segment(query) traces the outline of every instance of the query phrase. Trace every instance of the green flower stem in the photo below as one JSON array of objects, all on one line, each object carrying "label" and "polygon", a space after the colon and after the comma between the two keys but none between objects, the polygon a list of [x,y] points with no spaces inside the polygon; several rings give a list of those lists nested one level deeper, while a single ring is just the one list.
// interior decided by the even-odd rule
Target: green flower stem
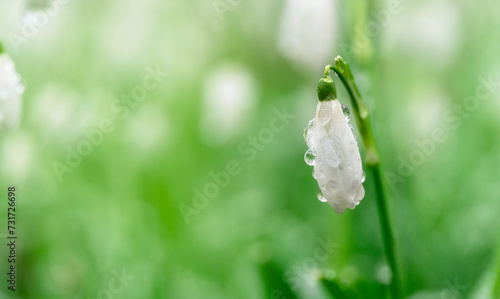
[{"label": "green flower stem", "polygon": [[335,65],[328,65],[325,69],[325,75],[326,77],[331,69],[336,73],[346,87],[351,99],[354,112],[356,119],[365,148],[365,160],[366,166],[372,170],[376,189],[376,194],[379,217],[384,245],[388,263],[392,272],[392,279],[390,287],[392,298],[397,299],[402,298],[402,290],[400,285],[398,268],[396,258],[394,240],[389,217],[387,203],[387,199],[383,188],[383,184],[380,166],[380,159],[376,147],[369,119],[369,113],[360,95],[349,67],[345,61],[339,55],[335,60]]},{"label": "green flower stem", "polygon": [[500,298],[500,247],[498,247],[497,258],[496,272],[496,276],[495,281],[493,285],[493,291],[492,289],[493,298]]}]

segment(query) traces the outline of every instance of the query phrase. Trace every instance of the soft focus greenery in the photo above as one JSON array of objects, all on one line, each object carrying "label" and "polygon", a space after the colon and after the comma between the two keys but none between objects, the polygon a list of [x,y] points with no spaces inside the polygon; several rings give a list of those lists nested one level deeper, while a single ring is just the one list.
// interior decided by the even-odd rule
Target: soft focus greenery
[{"label": "soft focus greenery", "polygon": [[[220,20],[216,7],[219,1],[69,1],[16,51],[9,35],[22,32],[23,1],[0,1],[0,37],[5,51],[14,61],[25,86],[21,124],[17,130],[0,133],[0,175],[2,198],[1,298],[108,298],[109,286],[120,288],[111,298],[343,298],[386,298],[388,277],[371,174],[367,170],[366,195],[359,206],[340,215],[316,199],[317,184],[303,158],[307,148],[301,133],[316,109],[316,85],[325,67],[339,54],[348,61],[371,114],[371,120],[386,181],[401,277],[408,298],[493,298],[500,295],[500,250],[498,242],[500,219],[500,137],[500,92],[496,89],[484,100],[470,102],[483,78],[500,78],[499,1],[400,1],[400,9],[367,44],[356,34],[391,4],[383,1],[303,1],[309,5],[332,3],[333,14],[326,27],[305,39],[296,36],[296,51],[286,56],[287,47],[279,47],[286,7],[302,1],[221,1],[229,8]],[[105,117],[113,120],[114,129],[60,182],[53,168],[54,161],[64,163],[68,147],[74,149],[85,137],[83,131],[97,128]],[[9,184],[17,187],[17,291],[7,291],[6,198]],[[186,223],[179,205],[193,205],[194,189],[202,190],[214,180],[209,173],[224,171],[233,159],[242,168],[212,200]],[[148,66],[169,73],[122,121],[112,109],[113,103],[142,84]],[[296,117],[258,151],[252,160],[237,148],[270,126],[270,121],[284,108]],[[315,255],[328,237],[336,245],[324,260]],[[235,79],[236,92],[216,79],[220,73]],[[324,58],[317,54],[322,41],[334,36]],[[338,98],[351,108],[345,89],[337,80]],[[114,277],[123,271],[134,277],[123,286]],[[216,104],[221,89],[233,96],[228,103]],[[290,22],[300,29],[312,24],[296,16]],[[437,130],[442,133],[439,142],[430,141]],[[477,103],[472,110],[463,109],[464,103]],[[324,21],[323,15],[312,15],[312,20]],[[428,144],[426,153],[418,144]]]}]

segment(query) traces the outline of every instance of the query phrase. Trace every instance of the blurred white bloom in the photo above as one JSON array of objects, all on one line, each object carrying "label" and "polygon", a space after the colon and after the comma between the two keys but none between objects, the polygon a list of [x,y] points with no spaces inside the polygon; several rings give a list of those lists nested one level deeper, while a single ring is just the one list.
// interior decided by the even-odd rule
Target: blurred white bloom
[{"label": "blurred white bloom", "polygon": [[351,127],[348,123],[349,117],[347,107],[343,106],[338,100],[333,100],[319,101],[316,111],[316,117],[308,125],[305,131],[304,136],[309,149],[306,153],[305,158],[307,164],[314,166],[314,172],[313,176],[317,179],[320,190],[318,194],[319,200],[328,202],[337,213],[343,213],[346,208],[354,209],[364,197],[365,191],[362,185],[365,177],[362,168],[361,160],[358,146],[352,131]]},{"label": "blurred white bloom", "polygon": [[442,126],[443,120],[443,116],[449,107],[449,95],[443,90],[429,86],[424,90],[419,90],[412,94],[408,102],[408,106],[403,109],[398,122],[394,122],[393,126],[400,126],[401,123],[408,122],[408,130],[415,132],[408,135],[415,137],[424,138],[431,135],[436,128]]},{"label": "blurred white bloom", "polygon": [[130,149],[135,150],[135,153],[143,157],[147,157],[151,155],[151,152],[158,148],[161,144],[166,142],[168,138],[168,127],[167,118],[162,109],[155,105],[149,105],[140,108],[130,119],[126,125],[124,140],[128,142]]},{"label": "blurred white bloom", "polygon": [[287,0],[281,17],[279,34],[278,39],[278,46],[280,51],[285,57],[302,66],[308,67],[313,70],[324,66],[329,58],[331,58],[334,43],[337,35],[335,22],[336,12],[335,14],[336,1],[326,0]]},{"label": "blurred white bloom", "polygon": [[246,66],[238,64],[228,64],[220,67],[211,73],[206,80],[204,85],[202,118],[200,129],[201,136],[210,144],[217,145],[225,143],[230,137],[241,129],[253,118],[252,114],[257,101],[257,84],[254,77]]},{"label": "blurred white bloom", "polygon": [[393,50],[399,52],[403,50],[412,57],[418,58],[434,67],[445,66],[455,58],[458,50],[460,49],[461,25],[460,15],[455,1],[445,0],[438,0],[430,2],[417,2],[405,5],[402,13],[396,16],[392,25],[387,27],[388,44],[395,49]]},{"label": "blurred white bloom", "polygon": [[8,55],[4,54],[0,54],[0,131],[13,128],[18,125],[21,109],[21,95],[24,91],[24,87],[22,85],[20,76],[15,69],[14,64]]},{"label": "blurred white bloom", "polygon": [[0,165],[2,165],[2,176],[17,183],[23,182],[33,170],[33,166],[35,157],[34,152],[35,150],[32,138],[18,130],[17,132],[8,136],[2,140],[2,144],[0,146]]}]

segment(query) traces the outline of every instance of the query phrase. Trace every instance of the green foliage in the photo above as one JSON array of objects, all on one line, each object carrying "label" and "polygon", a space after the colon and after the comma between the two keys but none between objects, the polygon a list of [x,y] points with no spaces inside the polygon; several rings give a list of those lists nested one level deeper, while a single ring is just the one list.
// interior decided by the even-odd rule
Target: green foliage
[{"label": "green foliage", "polygon": [[[8,37],[11,31],[20,34],[18,19],[4,18],[0,38],[26,85],[20,129],[0,135],[0,180],[3,192],[13,183],[18,191],[18,290],[9,294],[5,278],[0,289],[1,298],[100,298],[105,298],[110,286],[121,289],[113,298],[264,298],[278,284],[288,298],[328,298],[324,283],[310,276],[318,269],[330,269],[338,273],[336,286],[341,291],[355,289],[361,298],[386,298],[384,250],[378,221],[373,174],[367,171],[366,197],[356,209],[340,215],[316,199],[317,184],[303,160],[306,146],[300,135],[314,113],[315,89],[323,67],[340,53],[349,63],[370,115],[387,191],[403,286],[408,296],[419,299],[452,294],[464,298],[472,297],[479,285],[493,293],[498,276],[498,252],[500,152],[499,86],[481,83],[498,78],[499,26],[500,3],[491,0],[487,5],[463,1],[447,2],[445,9],[431,1],[400,2],[402,7],[367,47],[359,34],[357,14],[362,12],[366,21],[384,16],[361,9],[367,5],[340,0],[334,25],[336,37],[331,56],[315,65],[305,65],[282,53],[277,43],[284,1],[225,1],[224,20],[220,20],[210,1],[70,1],[16,51]],[[209,118],[209,89],[217,79],[218,70],[227,63],[235,67],[226,72],[239,78],[236,83],[252,81],[255,94],[250,100],[238,95]],[[103,119],[111,119],[114,129],[92,145],[92,151],[58,181],[52,162],[66,163],[69,148],[76,150],[81,142],[94,140]],[[148,68],[158,66],[169,75],[141,101],[130,101],[133,92],[140,94]],[[273,261],[266,264],[255,258],[255,248],[264,241],[269,247]],[[315,255],[323,249],[316,239],[328,237],[338,246],[328,255]],[[1,234],[3,253],[0,259],[0,269],[7,273],[6,241]],[[188,225],[179,208],[182,203],[194,209]],[[284,111],[295,116],[289,122],[280,122],[273,110]],[[0,11],[15,15],[17,6],[4,2]],[[244,112],[231,119],[237,108],[223,109],[232,103],[241,104]],[[228,121],[228,131],[213,126],[223,119]],[[338,87],[338,98],[349,99],[346,89]],[[300,44],[303,51],[315,47],[312,40]],[[217,195],[200,198],[194,189],[205,194],[205,189]],[[2,205],[1,225],[6,225],[6,205]],[[485,98],[475,101],[477,89]],[[224,176],[228,169],[238,174]]]}]

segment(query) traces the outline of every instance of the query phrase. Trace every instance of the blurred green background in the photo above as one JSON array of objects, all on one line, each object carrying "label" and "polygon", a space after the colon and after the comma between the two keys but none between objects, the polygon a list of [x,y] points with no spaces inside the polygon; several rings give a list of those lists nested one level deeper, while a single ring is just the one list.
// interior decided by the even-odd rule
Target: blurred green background
[{"label": "blurred green background", "polygon": [[[500,223],[500,124],[499,83],[484,85],[484,81],[499,82],[500,1],[411,1],[247,0],[165,1],[56,1],[50,9],[37,11],[26,2],[0,0],[0,38],[25,84],[21,125],[14,131],[0,133],[0,174],[3,193],[10,184],[17,187],[17,292],[7,290],[6,275],[2,276],[0,298],[332,298],[318,281],[318,272],[334,278],[343,298],[353,292],[361,298],[385,298],[388,279],[371,174],[367,173],[365,198],[357,208],[338,216],[329,205],[316,200],[317,184],[303,158],[307,148],[301,133],[313,116],[317,102],[315,89],[324,67],[340,54],[348,61],[370,112],[387,182],[401,275],[408,298],[494,298],[499,289],[498,230]],[[67,164],[67,154],[89,140],[85,132],[94,132],[103,120],[110,120],[114,131],[103,134],[82,159],[59,177],[53,163]],[[168,73],[149,89],[142,88],[151,69]],[[0,270],[7,273],[6,227],[2,228]],[[270,124],[284,110],[294,117],[269,134]],[[338,81],[339,99],[351,108],[347,93]],[[6,224],[7,196],[2,194],[1,223]],[[195,199],[197,190],[205,193],[206,201]],[[221,175],[229,167],[235,175]],[[218,173],[219,186],[211,173]],[[142,101],[132,100],[140,93]]]}]

